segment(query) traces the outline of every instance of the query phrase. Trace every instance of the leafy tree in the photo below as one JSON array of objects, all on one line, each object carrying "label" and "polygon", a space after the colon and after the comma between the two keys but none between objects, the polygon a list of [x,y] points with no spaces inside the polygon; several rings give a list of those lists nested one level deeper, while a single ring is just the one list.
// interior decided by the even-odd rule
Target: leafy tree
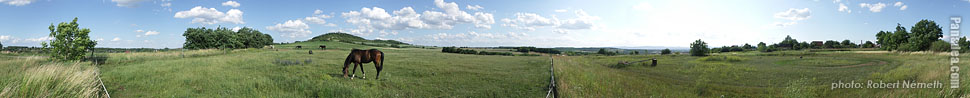
[{"label": "leafy tree", "polygon": [[896,45],[894,44],[890,44],[894,41],[891,40],[893,33],[886,31],[879,31],[876,35],[877,40],[876,43],[877,44],[881,45],[880,49],[886,50],[890,50],[895,48],[891,48],[892,45]]},{"label": "leafy tree", "polygon": [[666,49],[661,50],[661,55],[671,54],[671,50],[668,48],[664,48]]},{"label": "leafy tree", "polygon": [[911,43],[920,50],[927,50],[931,44],[932,43],[936,41],[941,37],[943,37],[942,34],[942,30],[934,21],[925,19],[920,21],[914,25],[911,29],[912,35],[910,35],[909,42]]},{"label": "leafy tree", "polygon": [[634,56],[635,55],[638,55],[639,53],[639,51],[633,51]]},{"label": "leafy tree", "polygon": [[224,27],[220,27],[216,29],[210,29],[203,27],[199,28],[188,28],[183,35],[187,39],[183,47],[187,49],[210,49],[214,48],[225,49],[248,48],[260,48],[266,45],[271,45],[273,41],[272,36],[262,33],[257,30],[246,27],[242,28],[235,32],[229,29]]},{"label": "leafy tree", "polygon": [[803,41],[800,43],[799,43],[798,47],[802,48],[800,49],[810,48],[813,46],[807,42]]},{"label": "leafy tree", "polygon": [[841,43],[842,47],[845,48],[857,48],[857,44],[851,42],[850,40],[846,39],[847,40],[843,40]]},{"label": "leafy tree", "polygon": [[769,52],[767,50],[768,48],[764,42],[760,42],[757,47],[757,50],[761,52]]},{"label": "leafy tree", "polygon": [[840,43],[836,41],[828,40],[826,41],[825,41],[823,45],[825,49],[826,48],[841,48],[840,45]]},{"label": "leafy tree", "polygon": [[787,36],[786,36],[784,40],[780,43],[778,43],[778,47],[782,48],[793,49],[799,49],[793,46],[799,43],[798,42],[797,40],[790,37],[790,35],[789,35]]},{"label": "leafy tree", "polygon": [[54,38],[48,42],[42,42],[41,44],[45,50],[49,51],[51,59],[66,60],[79,60],[86,54],[88,49],[92,48],[98,43],[90,39],[88,35],[90,31],[90,29],[78,27],[77,18],[74,18],[70,23],[64,22],[59,23],[56,27],[52,24],[49,27],[50,32],[49,37]]},{"label": "leafy tree", "polygon": [[874,43],[870,41],[866,41],[862,46],[862,48],[874,48],[875,46],[875,44]]},{"label": "leafy tree", "polygon": [[960,47],[960,52],[966,52],[970,51],[970,42],[968,42],[966,37],[961,37],[958,42],[957,42]]},{"label": "leafy tree", "polygon": [[604,49],[603,48],[599,49],[600,50],[596,53],[601,54],[608,54],[608,52]]},{"label": "leafy tree", "polygon": [[755,47],[747,43],[745,43],[742,47],[742,49],[747,50],[751,50],[755,49]]},{"label": "leafy tree", "polygon": [[691,47],[690,45],[691,50],[689,51],[691,56],[707,56],[709,49],[707,45],[707,43],[703,42],[703,41],[699,39],[692,43],[691,42]]},{"label": "leafy tree", "polygon": [[3,49],[3,46],[1,41],[0,44],[0,49]]}]

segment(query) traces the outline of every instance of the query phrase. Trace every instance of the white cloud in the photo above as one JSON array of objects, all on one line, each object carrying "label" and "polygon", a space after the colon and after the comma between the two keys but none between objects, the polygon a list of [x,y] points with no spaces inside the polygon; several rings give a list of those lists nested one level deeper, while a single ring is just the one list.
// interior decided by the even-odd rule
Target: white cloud
[{"label": "white cloud", "polygon": [[596,16],[591,16],[587,14],[584,10],[577,10],[575,13],[577,17],[578,18],[562,20],[559,22],[561,23],[558,27],[558,28],[567,29],[577,30],[578,29],[589,29],[593,28],[593,21],[595,20],[599,20],[600,18]]},{"label": "white cloud", "polygon": [[42,37],[36,38],[30,38],[24,40],[26,41],[35,42],[48,41],[53,39],[53,38],[46,36]]},{"label": "white cloud", "polygon": [[792,8],[791,8],[787,10],[787,11],[775,13],[774,16],[775,18],[786,19],[795,21],[807,19],[811,17],[811,11],[807,8],[800,9]]},{"label": "white cloud", "polygon": [[554,12],[566,12],[569,10],[563,9],[556,9],[558,10],[554,10]]},{"label": "white cloud", "polygon": [[511,19],[507,18],[502,19],[501,21],[506,23],[501,25],[505,26],[510,27],[518,29],[530,30],[531,31],[536,29],[536,28],[548,26],[554,26],[558,25],[558,19],[554,17],[550,19],[539,15],[534,13],[518,13],[514,14],[515,18]]},{"label": "white cloud", "polygon": [[147,33],[146,31],[144,35],[147,36],[152,35],[156,35],[160,33],[156,31],[147,31]]},{"label": "white cloud", "polygon": [[[805,20],[806,19],[811,18],[811,13],[810,9],[806,8],[799,9],[793,8],[791,8],[786,11],[780,12],[774,14],[774,18],[791,20],[789,21],[791,22],[776,22],[772,25],[783,27],[789,26],[793,25],[797,23],[797,21]],[[841,7],[840,10],[841,12]]]},{"label": "white cloud", "polygon": [[563,30],[568,30],[591,29],[595,27],[593,21],[601,19],[596,16],[591,16],[587,14],[584,10],[576,10],[575,12],[576,18],[568,19],[564,19],[560,20],[559,18],[555,17],[550,18],[544,17],[540,15],[532,13],[516,13],[514,19],[505,18],[500,21],[506,23],[501,25],[518,29],[528,30],[532,31],[538,28],[547,27],[555,27],[561,30],[553,32],[562,33],[567,32]]},{"label": "white cloud", "polygon": [[892,6],[899,7],[900,10],[904,10],[908,8],[908,6],[901,2],[897,2]]},{"label": "white cloud", "polygon": [[116,37],[111,40],[112,41],[121,41],[123,39],[118,38],[120,37]]},{"label": "white cloud", "polygon": [[554,29],[553,32],[556,33],[562,34],[566,34],[570,31],[567,30],[561,29]]},{"label": "white cloud", "polygon": [[479,10],[484,9],[482,6],[478,5],[466,5],[466,8],[472,10]]},{"label": "white cloud", "polygon": [[98,42],[105,40],[102,38],[98,38],[94,41],[100,41]]},{"label": "white cloud", "polygon": [[301,37],[305,37],[311,34],[312,32],[308,30],[310,28],[307,24],[300,20],[289,20],[285,22],[280,24],[276,24],[275,26],[267,26],[266,28],[273,31],[280,32],[281,36],[293,38]]},{"label": "white cloud", "polygon": [[238,30],[239,30],[243,27],[236,26],[230,29],[234,32],[238,32]]},{"label": "white cloud", "polygon": [[473,24],[475,27],[480,28],[491,29],[491,24],[495,24],[493,13],[476,12],[473,14],[460,10],[457,4],[453,2],[445,2],[442,0],[436,0],[434,5],[445,12],[433,11],[423,11],[422,13],[418,13],[411,7],[405,7],[391,13],[388,13],[385,9],[377,7],[367,8],[362,8],[358,11],[352,11],[341,13],[341,17],[345,18],[347,23],[357,26],[357,29],[351,31],[350,33],[371,33],[377,31],[413,29],[451,29],[458,24]]},{"label": "white cloud", "polygon": [[314,11],[315,16],[317,14],[322,14],[323,12],[324,11],[318,9]]},{"label": "white cloud", "polygon": [[864,3],[860,3],[860,7],[865,8],[869,8],[869,11],[874,12],[881,12],[884,7],[885,9],[886,5],[886,4],[879,2],[881,3],[872,4]]},{"label": "white cloud", "polygon": [[845,12],[850,13],[853,12],[849,9],[848,8],[845,4],[840,3],[839,6],[838,11],[841,12]]},{"label": "white cloud", "polygon": [[324,20],[327,19],[328,19],[332,17],[333,16],[325,15],[314,15],[316,16],[305,17],[304,20],[310,22],[310,23],[321,24],[326,24],[328,23]]},{"label": "white cloud", "polygon": [[645,2],[641,3],[638,4],[633,6],[632,8],[636,10],[642,10],[646,11],[647,10],[651,10],[652,6],[651,8],[651,5]]},{"label": "white cloud", "polygon": [[221,12],[214,8],[208,8],[197,6],[187,11],[180,11],[175,14],[174,18],[193,18],[192,23],[211,24],[221,23],[225,22],[237,24],[244,24],[242,18],[243,12],[237,9],[231,9],[225,13]]},{"label": "white cloud", "polygon": [[241,4],[235,1],[227,1],[220,4],[223,6],[228,6],[235,7],[239,7]]},{"label": "white cloud", "polygon": [[35,0],[0,0],[0,3],[5,3],[9,5],[20,6],[26,5],[31,3]]},{"label": "white cloud", "polygon": [[113,2],[117,3],[116,6],[123,7],[133,7],[137,6],[137,3],[139,3],[147,0],[110,0]]},{"label": "white cloud", "polygon": [[162,3],[164,4],[160,4],[160,6],[165,7],[169,7],[173,4],[169,3]]}]

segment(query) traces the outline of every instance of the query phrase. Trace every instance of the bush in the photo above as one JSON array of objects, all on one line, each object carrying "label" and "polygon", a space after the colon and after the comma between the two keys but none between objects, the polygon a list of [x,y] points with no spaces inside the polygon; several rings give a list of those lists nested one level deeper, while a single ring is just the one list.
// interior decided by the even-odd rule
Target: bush
[{"label": "bush", "polygon": [[692,43],[691,44],[690,49],[691,47],[690,54],[692,56],[707,56],[709,50],[707,44],[708,43],[703,42],[703,41],[699,39]]},{"label": "bush", "polygon": [[942,52],[946,52],[950,51],[950,43],[947,42],[942,40],[938,40],[934,42],[930,45],[929,49],[932,51]]},{"label": "bush", "polygon": [[55,64],[49,65],[44,65],[28,69],[25,73],[23,78],[17,83],[13,83],[4,87],[0,93],[0,97],[9,98],[38,98],[42,97],[63,98],[91,98],[103,96],[100,92],[103,90],[97,79],[99,75],[98,70],[92,67],[80,66],[78,62],[68,66]]},{"label": "bush", "polygon": [[661,55],[671,54],[671,50],[669,49],[665,49],[661,50]]}]

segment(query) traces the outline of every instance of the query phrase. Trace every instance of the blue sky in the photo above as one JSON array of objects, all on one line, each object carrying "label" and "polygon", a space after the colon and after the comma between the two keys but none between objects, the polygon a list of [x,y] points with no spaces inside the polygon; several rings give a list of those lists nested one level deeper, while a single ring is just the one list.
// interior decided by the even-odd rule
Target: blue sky
[{"label": "blue sky", "polygon": [[78,17],[82,28],[92,29],[91,38],[100,41],[97,47],[148,48],[179,48],[185,40],[181,35],[186,28],[205,27],[250,27],[273,36],[276,42],[289,42],[305,40],[317,35],[339,31],[361,36],[368,39],[390,39],[421,45],[450,46],[519,46],[566,47],[658,46],[685,47],[697,39],[706,40],[711,46],[734,45],[748,43],[755,44],[759,42],[773,43],[780,42],[787,34],[801,41],[830,40],[875,40],[874,34],[881,30],[893,30],[897,22],[908,28],[921,19],[933,20],[942,25],[947,25],[949,16],[970,16],[970,1],[966,0],[748,0],[737,1],[717,0],[530,0],[364,0],[339,1],[319,0],[105,0],[101,1],[85,0],[0,0],[0,40],[6,46],[39,46],[40,42],[49,40],[47,26]]}]

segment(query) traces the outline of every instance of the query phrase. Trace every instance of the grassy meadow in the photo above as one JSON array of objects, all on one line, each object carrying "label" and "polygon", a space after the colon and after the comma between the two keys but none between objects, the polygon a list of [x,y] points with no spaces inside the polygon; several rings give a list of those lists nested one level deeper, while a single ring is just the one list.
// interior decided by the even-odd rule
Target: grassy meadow
[{"label": "grassy meadow", "polygon": [[[546,56],[495,56],[442,53],[437,49],[376,47],[338,42],[303,42],[283,45],[275,45],[276,49],[201,50],[184,50],[184,59],[182,51],[110,53],[107,64],[98,66],[100,74],[108,91],[112,97],[283,97],[470,97],[544,97],[547,90],[550,60]],[[375,79],[376,73],[373,63],[363,65],[367,74],[365,79],[361,79],[362,72],[357,72],[358,79],[343,78],[342,74],[343,61],[351,48],[366,49],[376,48],[386,53],[384,69],[379,80]],[[4,54],[1,64],[5,74],[1,85],[16,84],[28,69],[40,64],[50,63],[43,60],[42,56],[33,56],[17,54]],[[315,47],[322,44],[328,45],[326,50]],[[281,61],[294,62],[299,64],[282,64]],[[302,45],[303,49],[295,49],[295,45]],[[313,50],[313,54],[307,53]]]},{"label": "grassy meadow", "polygon": [[[878,97],[962,97],[968,90],[896,88],[831,89],[831,82],[864,82],[868,80],[890,82],[908,80],[919,82],[931,82],[938,81],[948,86],[947,54],[938,53],[907,52],[903,53],[866,50],[834,51],[821,50],[762,52],[739,52],[717,53],[704,57],[681,55],[557,56],[503,56],[442,53],[440,48],[398,48],[338,42],[311,41],[279,45],[275,45],[275,49],[261,48],[226,50],[209,49],[200,50],[117,53],[106,53],[109,57],[105,65],[93,66],[88,62],[48,62],[44,55],[7,53],[0,54],[0,97],[93,97],[106,95],[100,91],[93,76],[100,76],[111,97],[375,97],[544,97],[548,88],[550,63],[554,64],[558,90],[561,97],[583,97],[606,98],[629,97]],[[380,79],[375,79],[377,72],[372,64],[365,64],[366,78],[344,78],[341,71],[344,59],[353,48],[362,49],[379,49],[386,53],[385,67]],[[644,66],[650,62],[626,64],[619,63],[653,59],[659,59],[656,67]],[[970,82],[962,81],[962,87],[970,87]],[[969,56],[963,55],[960,61],[968,61]],[[327,49],[319,49],[318,45],[327,45]],[[68,93],[64,91],[76,91],[84,93]],[[358,77],[363,76],[363,72],[357,72]],[[486,51],[510,51],[494,49]],[[960,70],[961,74],[966,74],[967,70]],[[969,78],[965,75],[960,78]]]},{"label": "grassy meadow", "polygon": [[[565,97],[643,97],[647,96],[660,97],[817,97],[957,97],[967,93],[967,90],[949,89],[948,55],[937,53],[890,53],[882,52],[872,53],[853,51],[825,52],[790,51],[767,53],[750,52],[736,53],[723,53],[705,57],[698,57],[682,55],[635,55],[613,56],[573,56],[567,57],[559,56],[555,57],[555,67],[560,94]],[[869,80],[891,82],[906,80],[913,80],[917,82],[929,82],[938,81],[944,84],[944,88],[923,89],[909,88],[893,88],[831,89],[831,83],[855,81],[857,83]],[[645,60],[652,58],[658,59],[658,65],[654,67],[632,64],[621,67],[615,67],[618,62]],[[970,82],[961,81],[962,87],[966,87]],[[966,61],[968,56],[964,55],[961,61]],[[960,74],[966,74],[967,70],[961,70]],[[968,78],[964,75],[960,78]]]}]

